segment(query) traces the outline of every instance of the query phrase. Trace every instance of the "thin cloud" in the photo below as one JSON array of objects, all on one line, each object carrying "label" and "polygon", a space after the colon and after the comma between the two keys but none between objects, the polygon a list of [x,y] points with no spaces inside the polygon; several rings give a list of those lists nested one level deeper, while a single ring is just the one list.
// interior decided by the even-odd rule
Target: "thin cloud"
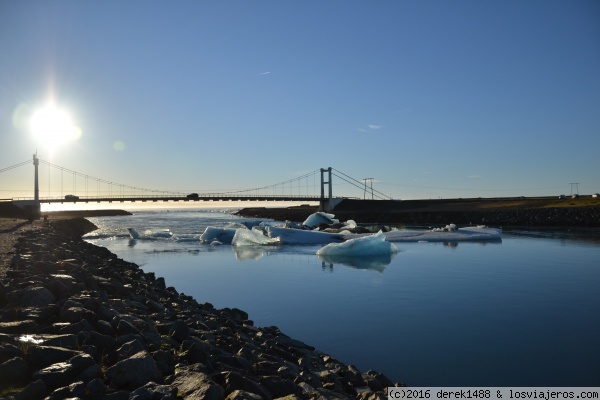
[{"label": "thin cloud", "polygon": [[265,72],[257,74],[260,76],[266,75],[270,75],[272,73],[269,71],[267,71]]},{"label": "thin cloud", "polygon": [[383,125],[375,124],[370,124],[366,126],[368,127],[366,128],[358,128],[357,130],[360,132],[366,132],[370,131],[377,130],[384,128],[384,126]]}]

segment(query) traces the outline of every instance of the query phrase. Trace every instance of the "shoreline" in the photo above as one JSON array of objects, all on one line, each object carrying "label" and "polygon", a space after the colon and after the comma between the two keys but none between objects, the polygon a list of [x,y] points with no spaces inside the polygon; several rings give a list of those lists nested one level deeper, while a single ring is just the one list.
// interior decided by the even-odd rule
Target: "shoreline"
[{"label": "shoreline", "polygon": [[7,234],[16,239],[16,246],[6,272],[0,274],[0,395],[10,399],[78,397],[84,399],[126,399],[133,394],[158,399],[193,398],[228,399],[280,398],[297,399],[386,399],[385,387],[399,385],[376,371],[359,372],[354,366],[344,364],[308,345],[284,334],[276,327],[256,327],[244,311],[234,308],[216,309],[209,303],[201,303],[165,284],[164,279],[142,270],[138,265],[124,261],[106,249],[84,242],[82,235],[97,228],[84,218],[50,218],[48,222],[36,221],[27,229],[27,223]]}]

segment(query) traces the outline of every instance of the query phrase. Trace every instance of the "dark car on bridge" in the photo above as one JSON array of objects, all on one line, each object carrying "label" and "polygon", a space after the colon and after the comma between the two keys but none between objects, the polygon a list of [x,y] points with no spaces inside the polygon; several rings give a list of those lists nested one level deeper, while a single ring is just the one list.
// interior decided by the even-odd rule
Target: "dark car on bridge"
[{"label": "dark car on bridge", "polygon": [[79,197],[74,195],[68,194],[70,195],[65,195],[65,200],[79,200]]},{"label": "dark car on bridge", "polygon": [[186,196],[187,199],[198,199],[199,197],[198,193],[191,193]]}]

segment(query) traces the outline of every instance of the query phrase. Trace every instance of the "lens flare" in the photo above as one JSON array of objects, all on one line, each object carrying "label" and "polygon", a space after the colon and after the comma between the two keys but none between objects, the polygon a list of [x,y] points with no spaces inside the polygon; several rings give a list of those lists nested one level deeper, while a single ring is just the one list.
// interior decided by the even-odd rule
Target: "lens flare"
[{"label": "lens flare", "polygon": [[114,150],[118,151],[120,152],[125,150],[125,145],[123,141],[119,140],[118,140],[114,142],[113,145]]}]

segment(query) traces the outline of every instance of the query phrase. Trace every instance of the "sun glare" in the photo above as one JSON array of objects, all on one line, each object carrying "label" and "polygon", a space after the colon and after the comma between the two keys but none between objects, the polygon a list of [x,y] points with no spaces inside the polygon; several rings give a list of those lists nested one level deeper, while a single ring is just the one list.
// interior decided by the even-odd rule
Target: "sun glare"
[{"label": "sun glare", "polygon": [[34,112],[30,120],[30,128],[36,140],[48,149],[53,150],[72,141],[79,139],[81,135],[81,131],[74,123],[69,113],[64,110],[59,108],[52,103]]}]

